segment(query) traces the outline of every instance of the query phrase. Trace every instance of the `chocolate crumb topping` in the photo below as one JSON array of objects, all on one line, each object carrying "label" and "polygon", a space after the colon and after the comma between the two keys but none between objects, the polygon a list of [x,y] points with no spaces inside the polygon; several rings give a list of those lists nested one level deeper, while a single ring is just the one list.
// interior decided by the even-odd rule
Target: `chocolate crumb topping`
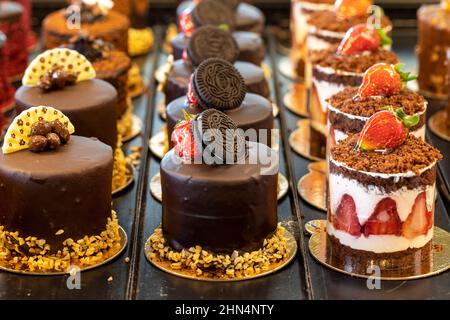
[{"label": "chocolate crumb topping", "polygon": [[73,72],[63,70],[63,67],[56,66],[51,69],[40,78],[38,85],[43,91],[49,91],[62,89],[67,86],[75,84],[78,76]]},{"label": "chocolate crumb topping", "polygon": [[69,40],[69,44],[65,47],[76,51],[80,53],[88,59],[92,63],[105,58],[114,47],[112,44],[108,43],[101,39],[92,37],[85,34],[80,34],[73,37]]},{"label": "chocolate crumb topping", "polygon": [[331,156],[335,161],[343,163],[347,166],[355,170],[361,171],[390,174],[411,172],[418,173],[435,162],[442,159],[442,155],[440,151],[420,139],[413,136],[409,135],[404,144],[388,153],[384,153],[375,151],[363,151],[355,148],[357,143],[358,135],[351,135],[343,140],[331,149]]},{"label": "chocolate crumb topping", "polygon": [[394,110],[402,107],[407,115],[412,115],[426,111],[425,110],[425,99],[420,95],[406,88],[399,94],[388,97],[379,97],[367,99],[355,99],[358,90],[355,86],[350,88],[347,88],[334,95],[327,100],[330,105],[342,112],[363,117],[370,117],[375,113],[382,110],[387,106],[392,106]]},{"label": "chocolate crumb topping", "polygon": [[368,53],[362,53],[347,55],[348,54],[341,55],[336,53],[337,46],[330,47],[332,48],[314,51],[311,56],[312,65],[317,65],[322,67],[331,68],[337,70],[362,74],[369,68],[375,64],[383,62],[394,65],[398,63],[398,58],[396,54],[390,51],[381,49]]},{"label": "chocolate crumb topping", "polygon": [[38,153],[47,150],[53,150],[57,149],[60,145],[65,144],[70,140],[70,134],[68,128],[61,122],[57,120],[50,122],[44,120],[40,120],[32,125],[31,131],[31,135],[29,143],[29,147],[30,151]]}]

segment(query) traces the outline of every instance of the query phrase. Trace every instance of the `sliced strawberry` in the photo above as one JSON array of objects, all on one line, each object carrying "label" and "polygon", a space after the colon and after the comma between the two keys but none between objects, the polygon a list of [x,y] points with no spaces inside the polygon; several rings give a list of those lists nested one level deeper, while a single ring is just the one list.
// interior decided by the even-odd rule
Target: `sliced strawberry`
[{"label": "sliced strawberry", "polygon": [[192,132],[191,122],[194,117],[184,112],[186,120],[179,122],[175,127],[173,131],[171,136],[171,140],[174,145],[175,152],[180,158],[185,159],[193,159],[198,155],[199,151],[196,147],[194,139]]},{"label": "sliced strawberry", "polygon": [[361,226],[357,216],[355,203],[352,197],[348,194],[344,194],[334,216],[332,218],[334,228],[338,230],[344,231],[354,236],[361,236]]},{"label": "sliced strawberry", "polygon": [[411,239],[421,235],[426,235],[429,230],[433,225],[433,212],[427,210],[426,201],[426,193],[422,191],[417,197],[413,206],[412,211],[408,216],[406,220],[403,224],[402,233],[406,238]]},{"label": "sliced strawberry", "polygon": [[179,18],[179,30],[187,36],[190,37],[195,30],[195,27],[193,23],[191,18],[192,8],[186,8],[181,14]]},{"label": "sliced strawberry", "polygon": [[373,1],[369,0],[337,0],[335,3],[334,9],[337,17],[340,19],[345,19],[353,17],[363,16],[368,14],[368,10],[371,5],[373,5]]},{"label": "sliced strawberry", "polygon": [[338,54],[345,55],[349,55],[358,53],[366,51],[374,51],[378,49],[381,45],[387,45],[392,43],[392,39],[390,39],[382,29],[376,29],[366,24],[360,24],[353,27],[348,30],[337,51]]},{"label": "sliced strawberry", "polygon": [[373,235],[401,235],[401,221],[398,215],[396,202],[390,198],[385,198],[378,203],[374,211],[371,216],[366,222],[364,226],[364,233],[366,237]]}]

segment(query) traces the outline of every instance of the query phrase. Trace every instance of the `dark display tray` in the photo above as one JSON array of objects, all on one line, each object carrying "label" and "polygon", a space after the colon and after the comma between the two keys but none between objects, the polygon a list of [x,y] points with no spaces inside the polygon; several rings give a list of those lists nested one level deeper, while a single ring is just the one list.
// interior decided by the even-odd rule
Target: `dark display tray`
[{"label": "dark display tray", "polygon": [[[325,214],[311,207],[299,199],[296,188],[297,182],[306,172],[309,161],[302,158],[293,152],[288,145],[288,134],[295,129],[298,118],[282,106],[282,99],[290,81],[279,74],[277,63],[282,56],[276,52],[277,45],[270,27],[267,33],[268,54],[265,63],[271,67],[272,75],[270,82],[273,98],[280,107],[280,114],[276,121],[282,137],[280,148],[280,169],[289,181],[290,188],[287,196],[280,201],[278,208],[279,219],[288,223],[298,241],[299,251],[295,260],[283,270],[269,276],[253,280],[225,283],[218,283],[188,280],[167,274],[149,264],[144,255],[143,248],[146,240],[161,222],[161,205],[149,193],[149,181],[159,170],[159,160],[152,155],[147,146],[149,138],[159,132],[164,122],[160,119],[157,107],[164,97],[157,91],[153,77],[154,71],[165,62],[166,56],[161,50],[165,27],[155,26],[155,50],[147,56],[137,60],[149,85],[148,93],[134,101],[135,113],[144,121],[144,130],[140,137],[125,145],[128,152],[134,145],[142,145],[142,154],[141,163],[137,170],[134,184],[121,194],[114,198],[114,208],[119,214],[120,225],[127,231],[129,242],[126,251],[116,260],[102,267],[81,274],[81,290],[68,290],[66,283],[68,276],[20,276],[0,271],[0,299],[182,299],[364,299],[436,299],[448,297],[450,288],[450,272],[427,279],[404,282],[382,282],[381,290],[368,290],[365,280],[353,278],[330,270],[317,263],[308,252],[307,245],[308,237],[303,234],[303,223],[312,219],[325,218]],[[439,194],[436,209],[436,225],[446,230],[450,230],[450,220],[442,198]],[[450,153],[448,144],[442,146],[435,143],[438,147],[445,149],[444,153]],[[441,176],[449,177],[441,165]],[[126,262],[125,257],[129,257],[130,261]],[[109,277],[113,278],[112,282],[108,282]]]}]

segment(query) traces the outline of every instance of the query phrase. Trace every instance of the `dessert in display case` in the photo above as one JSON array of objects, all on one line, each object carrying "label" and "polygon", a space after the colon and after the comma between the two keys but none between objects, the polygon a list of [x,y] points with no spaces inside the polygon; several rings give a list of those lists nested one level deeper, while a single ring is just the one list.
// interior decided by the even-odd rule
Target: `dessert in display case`
[{"label": "dessert in display case", "polygon": [[[401,0],[288,0],[272,1],[204,0],[182,1],[138,0],[78,0],[58,1],[0,0],[0,299],[221,300],[443,299],[450,295],[450,212],[450,142],[450,51],[447,47],[450,1],[411,2],[407,8]],[[283,308],[273,308],[269,314],[276,316]]]}]

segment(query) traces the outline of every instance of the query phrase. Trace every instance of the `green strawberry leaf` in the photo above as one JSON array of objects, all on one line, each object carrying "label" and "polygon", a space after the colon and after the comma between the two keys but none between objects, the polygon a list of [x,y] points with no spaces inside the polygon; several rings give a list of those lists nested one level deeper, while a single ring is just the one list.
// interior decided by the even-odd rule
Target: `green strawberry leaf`
[{"label": "green strawberry leaf", "polygon": [[217,27],[223,30],[224,31],[229,32],[230,30],[230,29],[229,25],[225,24],[221,24]]},{"label": "green strawberry leaf", "polygon": [[405,126],[406,128],[410,129],[410,128],[415,126],[419,123],[420,119],[418,115],[407,116],[403,109],[404,108],[398,108],[394,113],[398,119],[400,119]]},{"label": "green strawberry leaf", "polygon": [[380,38],[381,40],[381,46],[392,45],[393,41],[392,38],[387,35],[385,31],[381,28],[375,28],[375,30]]},{"label": "green strawberry leaf", "polygon": [[417,75],[410,74],[412,73],[410,72],[405,72],[401,70],[404,66],[405,65],[400,63],[396,65],[395,64],[395,69],[400,76],[402,81],[405,86],[407,82],[417,79]]},{"label": "green strawberry leaf", "polygon": [[195,120],[196,119],[196,115],[190,114],[184,109],[182,110],[183,114],[183,115],[186,121],[189,122],[192,120]]}]

